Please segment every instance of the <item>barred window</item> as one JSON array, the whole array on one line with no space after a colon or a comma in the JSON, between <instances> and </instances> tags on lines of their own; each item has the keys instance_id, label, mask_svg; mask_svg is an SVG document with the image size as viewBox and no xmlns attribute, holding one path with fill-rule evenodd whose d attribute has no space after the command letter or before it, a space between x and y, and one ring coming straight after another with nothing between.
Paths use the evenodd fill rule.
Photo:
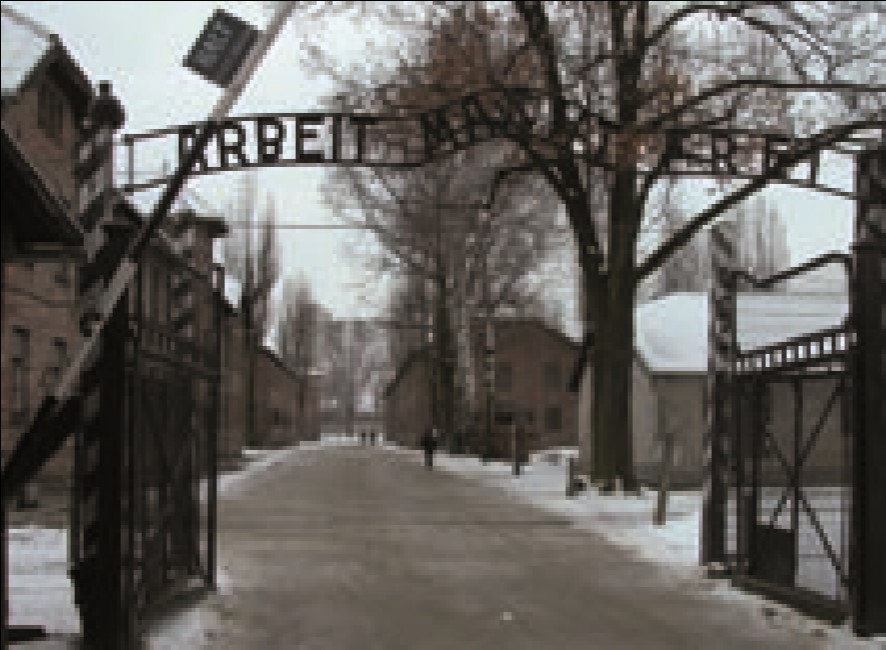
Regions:
<instances>
[{"instance_id":1,"label":"barred window","mask_svg":"<svg viewBox=\"0 0 886 650\"><path fill-rule=\"evenodd\" d=\"M28 374L30 359L30 335L28 330L21 328L13 328L11 347L11 375L10 379L11 397L10 424L16 425L26 423L30 413L28 382Z\"/></svg>"}]
</instances>

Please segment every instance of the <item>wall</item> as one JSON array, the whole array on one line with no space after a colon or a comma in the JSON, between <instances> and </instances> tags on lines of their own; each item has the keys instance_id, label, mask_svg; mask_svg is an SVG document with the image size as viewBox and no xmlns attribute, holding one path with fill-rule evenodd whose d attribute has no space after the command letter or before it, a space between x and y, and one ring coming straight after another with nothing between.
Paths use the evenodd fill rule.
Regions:
<instances>
[{"instance_id":1,"label":"wall","mask_svg":"<svg viewBox=\"0 0 886 650\"><path fill-rule=\"evenodd\" d=\"M11 262L3 266L2 317L0 340L3 352L0 363L0 454L4 462L48 390L52 388L61 369L54 341L63 341L69 360L83 342L77 327L76 297L77 275L74 260L60 260L28 263ZM78 137L74 109L53 78L42 73L14 100L6 105L3 114L4 125L51 192L66 206L74 205L73 151ZM13 399L12 357L15 327L25 330L29 333L29 351L25 373L28 410L19 418L13 417ZM52 137L38 124L39 86L45 82L60 101L60 132ZM69 442L43 469L40 479L47 483L65 486L69 483L73 448Z\"/></svg>"},{"instance_id":2,"label":"wall","mask_svg":"<svg viewBox=\"0 0 886 650\"><path fill-rule=\"evenodd\" d=\"M705 428L704 397L706 386L705 376L701 374L659 374L652 377L644 371L635 370L634 395L634 450L635 468L639 479L645 483L658 484L660 477L665 434L672 434L674 438L671 466L671 485L676 486L697 486L701 484L703 445Z\"/></svg>"},{"instance_id":3,"label":"wall","mask_svg":"<svg viewBox=\"0 0 886 650\"><path fill-rule=\"evenodd\" d=\"M48 189L60 199L64 205L74 207L76 194L73 172L73 152L78 139L75 112L55 80L45 75L42 75L25 88L16 99L3 113L3 120L7 129L18 143L48 185ZM47 83L52 88L51 92L62 93L62 103L61 130L58 137L50 135L38 125L40 87L41 83Z\"/></svg>"},{"instance_id":4,"label":"wall","mask_svg":"<svg viewBox=\"0 0 886 650\"><path fill-rule=\"evenodd\" d=\"M247 427L245 406L246 402L246 378L245 371L246 365L245 340L241 324L241 316L226 304L223 306L222 327L222 370L220 392L220 411L218 447L219 461L223 464L239 460L246 442Z\"/></svg>"},{"instance_id":5,"label":"wall","mask_svg":"<svg viewBox=\"0 0 886 650\"><path fill-rule=\"evenodd\" d=\"M578 417L578 397L568 389L569 375L574 365L578 347L562 335L543 326L540 321L525 319L499 319L495 321L494 343L496 368L503 363L510 363L512 380L510 388L503 387L497 376L494 392L494 399L501 411L510 408L519 412L526 429L531 450L567 446L574 447L578 445L579 422ZM545 412L551 408L560 410L560 426L555 430L547 426ZM553 363L556 370L556 382L552 385L547 381L545 363ZM477 385L483 386L484 363L476 363ZM482 360L482 350L476 348L475 353Z\"/></svg>"},{"instance_id":6,"label":"wall","mask_svg":"<svg viewBox=\"0 0 886 650\"><path fill-rule=\"evenodd\" d=\"M297 412L296 401L297 382L294 373L286 369L274 353L263 348L256 357L256 430L262 444L268 446L282 446L294 444L297 440L296 435Z\"/></svg>"},{"instance_id":7,"label":"wall","mask_svg":"<svg viewBox=\"0 0 886 650\"><path fill-rule=\"evenodd\" d=\"M387 439L398 444L409 447L417 447L421 436L432 424L430 384L430 366L426 357L422 356L410 360L393 389L389 391L385 404L386 414L385 429Z\"/></svg>"},{"instance_id":8,"label":"wall","mask_svg":"<svg viewBox=\"0 0 886 650\"><path fill-rule=\"evenodd\" d=\"M62 262L38 262L31 264L14 262L4 265L3 274L2 311L3 315L0 363L0 418L3 463L47 393L53 388L62 368L54 344L56 340L64 343L68 361L83 342L76 325L74 292L76 275L73 263L67 262L67 283L60 283L55 276ZM27 331L29 343L25 369L27 411L16 418L13 390L13 356L15 347L14 334L15 327ZM52 484L68 485L72 461L72 448L69 442L43 469L41 478Z\"/></svg>"}]
</instances>

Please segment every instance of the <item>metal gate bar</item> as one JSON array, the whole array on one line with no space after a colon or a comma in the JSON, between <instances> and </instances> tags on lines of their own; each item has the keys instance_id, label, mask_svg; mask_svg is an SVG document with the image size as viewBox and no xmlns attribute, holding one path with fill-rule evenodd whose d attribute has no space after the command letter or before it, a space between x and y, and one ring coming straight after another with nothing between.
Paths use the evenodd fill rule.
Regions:
<instances>
[{"instance_id":1,"label":"metal gate bar","mask_svg":"<svg viewBox=\"0 0 886 650\"><path fill-rule=\"evenodd\" d=\"M857 231L852 256L831 253L762 281L738 272L729 235L722 227L713 232L715 285L711 295L711 314L706 485L702 530L702 562L726 564L736 581L769 593L824 616L839 619L842 612L850 614L857 634L886 633L886 524L886 435L886 401L881 396L886 380L886 168L886 147L857 154ZM846 324L748 351L738 351L736 340L736 295L740 280L762 289L833 262L844 263L849 276L850 314ZM787 404L786 398L772 399L774 391L790 390L793 406L775 422L772 403Z\"/></svg>"}]
</instances>

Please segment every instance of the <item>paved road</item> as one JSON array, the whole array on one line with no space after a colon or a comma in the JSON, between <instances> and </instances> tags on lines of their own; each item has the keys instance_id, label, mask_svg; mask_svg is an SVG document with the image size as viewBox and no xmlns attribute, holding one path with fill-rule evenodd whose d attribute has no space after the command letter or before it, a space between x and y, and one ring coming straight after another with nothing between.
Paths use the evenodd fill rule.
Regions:
<instances>
[{"instance_id":1,"label":"paved road","mask_svg":"<svg viewBox=\"0 0 886 650\"><path fill-rule=\"evenodd\" d=\"M664 574L592 535L570 527L567 521L515 501L499 491L440 471L426 471L414 457L378 449L339 448L301 451L264 472L241 493L225 498L220 511L220 560L232 578L232 593L213 596L211 604L217 611L220 628L213 632L211 646L218 649L391 650L556 650L735 649L822 648L821 639L768 628L757 611L690 595L682 578Z\"/></svg>"}]
</instances>

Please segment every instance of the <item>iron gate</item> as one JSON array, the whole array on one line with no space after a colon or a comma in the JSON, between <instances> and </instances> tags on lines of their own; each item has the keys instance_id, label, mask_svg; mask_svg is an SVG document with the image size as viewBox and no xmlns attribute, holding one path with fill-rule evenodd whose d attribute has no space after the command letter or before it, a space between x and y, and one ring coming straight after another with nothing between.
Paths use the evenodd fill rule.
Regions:
<instances>
[{"instance_id":1,"label":"iron gate","mask_svg":"<svg viewBox=\"0 0 886 650\"><path fill-rule=\"evenodd\" d=\"M725 445L731 478L727 486L727 560L734 574L754 578L793 592L796 600L803 599L806 606L839 619L849 598L849 546L852 476L851 422L852 404L851 378L849 372L849 330L837 328L738 355L732 389L735 418L730 440Z\"/></svg>"},{"instance_id":2,"label":"iron gate","mask_svg":"<svg viewBox=\"0 0 886 650\"><path fill-rule=\"evenodd\" d=\"M838 620L849 614L859 634L886 633L886 517L886 402L883 391L886 379L886 152L883 148L857 154L857 199L856 241L851 255L830 254L760 281L736 269L734 245L722 227L712 231L714 274L710 316L708 425L702 538L702 563L724 565L735 581L780 598L823 617ZM833 262L845 265L848 278L848 315L842 324L755 349L739 350L737 324L740 314L739 288L765 289Z\"/></svg>"},{"instance_id":3,"label":"iron gate","mask_svg":"<svg viewBox=\"0 0 886 650\"><path fill-rule=\"evenodd\" d=\"M170 320L160 320L167 311L150 302L158 294L147 290L144 263L140 267L138 279L114 313L103 336L101 357L83 379L83 426L75 434L75 477L72 498L71 557L76 599L81 615L84 637L89 647L115 649L135 647L147 620L175 596L215 584L216 442L220 349L220 320L217 279L204 277L183 258L170 256L165 262L172 281L166 299Z\"/></svg>"}]
</instances>

